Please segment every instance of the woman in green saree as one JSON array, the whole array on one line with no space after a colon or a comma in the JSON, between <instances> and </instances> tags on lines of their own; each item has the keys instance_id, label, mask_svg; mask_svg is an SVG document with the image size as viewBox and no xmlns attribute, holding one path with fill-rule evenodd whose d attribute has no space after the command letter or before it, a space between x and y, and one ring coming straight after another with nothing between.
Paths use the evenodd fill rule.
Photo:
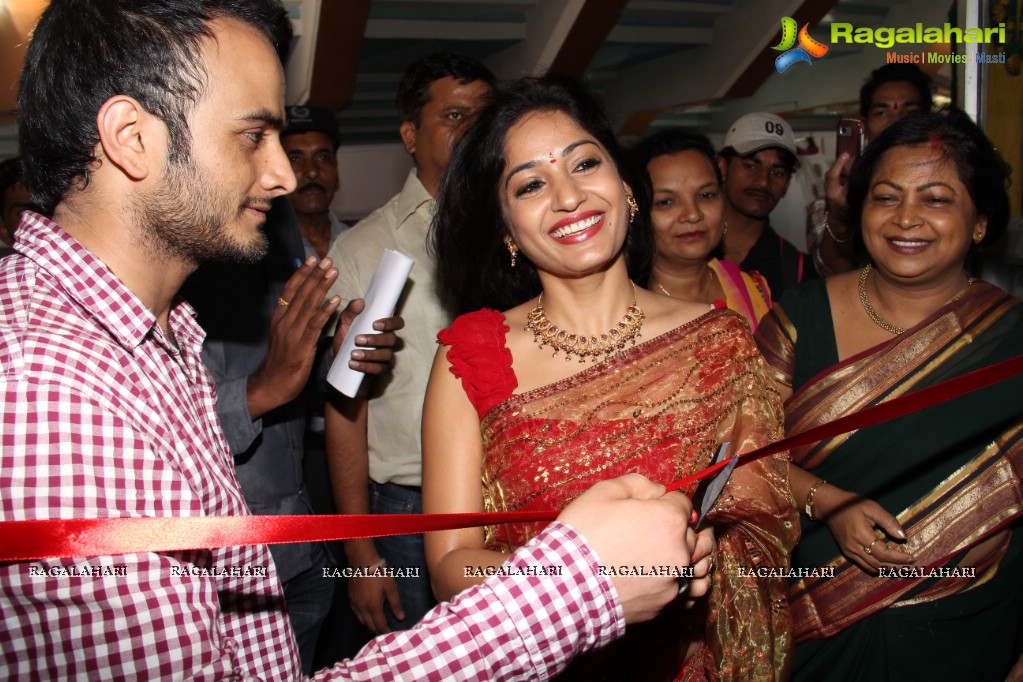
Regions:
<instances>
[{"instance_id":1,"label":"woman in green saree","mask_svg":"<svg viewBox=\"0 0 1023 682\"><path fill-rule=\"evenodd\" d=\"M1018 377L924 411L793 451L790 477L794 496L805 513L802 538L793 555L793 568L819 570L792 583L790 593L796 648L794 680L1003 680L1019 657L1023 598L1023 492L1019 478L1023 469L1023 381ZM849 183L850 210L872 263L866 268L794 289L764 318L756 337L786 401L786 432L794 433L1023 352L1023 307L1020 300L965 274L964 262L972 245L995 241L1007 228L1006 166L980 129L961 113L914 115L891 127L867 148Z\"/></svg>"}]
</instances>

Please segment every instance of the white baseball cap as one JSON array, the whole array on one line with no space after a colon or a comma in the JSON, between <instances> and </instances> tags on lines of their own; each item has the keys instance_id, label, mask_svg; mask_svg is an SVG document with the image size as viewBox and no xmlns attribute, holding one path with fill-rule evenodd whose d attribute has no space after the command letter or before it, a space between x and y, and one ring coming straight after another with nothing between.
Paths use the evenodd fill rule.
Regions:
<instances>
[{"instance_id":1,"label":"white baseball cap","mask_svg":"<svg viewBox=\"0 0 1023 682\"><path fill-rule=\"evenodd\" d=\"M767 148L774 147L785 149L794 156L798 167L798 154L791 126L783 119L777 115L765 112L754 112L740 117L730 127L724 139L724 147L732 147L740 156L746 156Z\"/></svg>"}]
</instances>

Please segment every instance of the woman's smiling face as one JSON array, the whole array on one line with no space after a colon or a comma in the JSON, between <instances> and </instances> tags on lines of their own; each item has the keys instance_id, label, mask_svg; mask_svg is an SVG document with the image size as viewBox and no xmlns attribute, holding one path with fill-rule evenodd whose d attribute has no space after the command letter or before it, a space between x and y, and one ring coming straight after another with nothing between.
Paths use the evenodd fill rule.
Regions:
<instances>
[{"instance_id":1,"label":"woman's smiling face","mask_svg":"<svg viewBox=\"0 0 1023 682\"><path fill-rule=\"evenodd\" d=\"M510 235L539 271L565 277L578 277L605 268L621 254L629 223L626 195L627 189L609 153L596 139L566 114L556 109L530 112L509 129L504 145L506 162L498 190L502 210Z\"/></svg>"},{"instance_id":2,"label":"woman's smiling face","mask_svg":"<svg viewBox=\"0 0 1023 682\"><path fill-rule=\"evenodd\" d=\"M724 201L714 164L702 153L695 150L685 150L652 158L647 165L653 191L651 214L658 259L676 260L687 262L704 262L723 237L722 216Z\"/></svg>"},{"instance_id":3,"label":"woman's smiling face","mask_svg":"<svg viewBox=\"0 0 1023 682\"><path fill-rule=\"evenodd\" d=\"M974 203L966 187L959 178L955 165L937 148L929 146L898 146L884 153L872 177L862 212L862 229L864 242L877 268L890 276L907 283L937 282L944 277L961 277L965 258L972 242L982 240L988 220L977 216Z\"/></svg>"}]
</instances>

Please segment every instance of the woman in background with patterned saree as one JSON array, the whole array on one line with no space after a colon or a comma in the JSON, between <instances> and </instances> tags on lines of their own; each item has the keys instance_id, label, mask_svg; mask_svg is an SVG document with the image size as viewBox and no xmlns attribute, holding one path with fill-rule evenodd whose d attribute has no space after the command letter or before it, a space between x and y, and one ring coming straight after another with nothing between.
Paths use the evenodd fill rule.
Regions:
<instances>
[{"instance_id":1,"label":"woman in background with patterned saree","mask_svg":"<svg viewBox=\"0 0 1023 682\"><path fill-rule=\"evenodd\" d=\"M782 409L744 320L734 312L656 295L632 284L649 264L650 236L619 161L619 153L607 119L576 82L549 77L523 80L501 95L459 142L440 190L434 236L441 281L465 313L443 332L424 408L424 512L457 512L560 509L597 481L634 472L665 485L707 466L724 442L734 452L748 451L779 437ZM709 595L687 611L683 597L654 621L629 630L624 639L571 665L566 675L588 679L771 679L784 676L791 657L784 579L756 579L740 569L785 567L796 536L795 512L782 457L737 469L710 517L717 537L712 585ZM466 567L499 567L508 552L538 533L543 524L527 523L428 534L425 545L436 595L443 600L483 578ZM711 534L704 530L694 558L713 547Z\"/></svg>"},{"instance_id":2,"label":"woman in background with patterned saree","mask_svg":"<svg viewBox=\"0 0 1023 682\"><path fill-rule=\"evenodd\" d=\"M792 561L794 568L831 567L835 577L798 579L791 587L797 680L1003 680L1019 654L1023 600L1023 535L1019 521L1023 508L1023 416L1019 398L1023 383L1018 377L919 413L793 451L792 488L808 517ZM980 129L960 112L911 116L892 126L868 146L854 170L849 187L850 209L872 263L869 267L788 291L762 322L756 337L783 393L787 395L786 430L792 433L1014 356L1023 350L1023 304L996 287L968 277L963 264L972 245L995 241L1007 227L1006 166Z\"/></svg>"}]
</instances>

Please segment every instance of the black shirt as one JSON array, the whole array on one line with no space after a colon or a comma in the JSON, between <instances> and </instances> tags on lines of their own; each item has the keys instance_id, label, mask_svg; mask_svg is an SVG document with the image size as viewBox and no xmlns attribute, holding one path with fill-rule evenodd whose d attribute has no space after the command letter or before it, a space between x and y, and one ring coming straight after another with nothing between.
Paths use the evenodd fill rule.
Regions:
<instances>
[{"instance_id":1,"label":"black shirt","mask_svg":"<svg viewBox=\"0 0 1023 682\"><path fill-rule=\"evenodd\" d=\"M771 290L771 296L774 301L779 300L785 289L800 282L820 278L809 257L779 235L773 230L768 221L758 239L740 265L742 271L757 271L767 282Z\"/></svg>"}]
</instances>

